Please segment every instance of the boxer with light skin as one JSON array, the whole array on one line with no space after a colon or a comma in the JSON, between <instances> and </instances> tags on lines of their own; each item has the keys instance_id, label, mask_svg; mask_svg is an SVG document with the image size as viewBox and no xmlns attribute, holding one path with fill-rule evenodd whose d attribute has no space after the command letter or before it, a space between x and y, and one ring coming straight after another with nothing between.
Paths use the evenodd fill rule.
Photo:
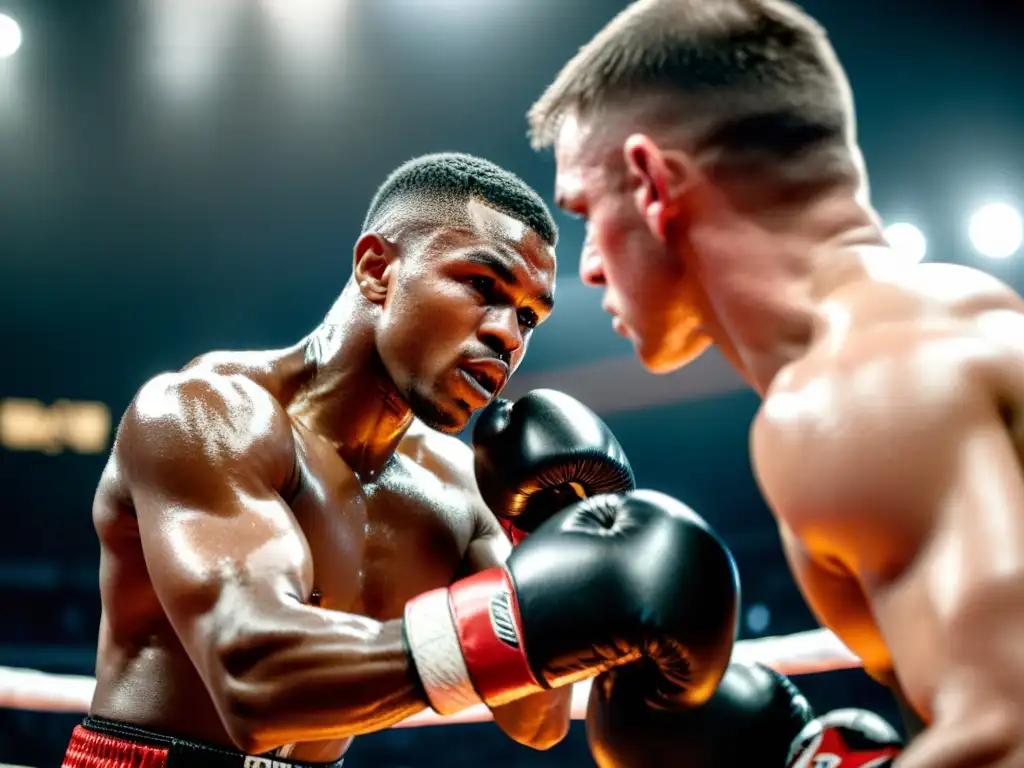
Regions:
<instances>
[{"instance_id":1,"label":"boxer with light skin","mask_svg":"<svg viewBox=\"0 0 1024 768\"><path fill-rule=\"evenodd\" d=\"M600 289L616 330L631 340L642 363L653 372L672 372L715 345L764 401L751 429L751 460L765 497L775 515L793 574L817 617L862 659L869 673L892 688L927 727L895 763L901 768L1010 767L1024 762L1024 656L1019 651L1024 605L1024 303L1014 291L985 273L951 264L909 265L888 248L869 198L867 175L857 143L851 88L823 29L794 5L784 0L639 0L620 14L570 61L529 113L534 145L555 149L557 203L586 221L587 235L579 270L584 283ZM604 731L601 736L628 751L629 736Z\"/></svg>"}]
</instances>

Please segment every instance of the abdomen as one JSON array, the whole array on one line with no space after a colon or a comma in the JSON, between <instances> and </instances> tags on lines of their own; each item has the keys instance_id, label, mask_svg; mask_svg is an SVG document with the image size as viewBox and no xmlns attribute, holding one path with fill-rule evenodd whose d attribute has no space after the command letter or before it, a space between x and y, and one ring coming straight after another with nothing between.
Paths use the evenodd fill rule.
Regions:
<instances>
[{"instance_id":1,"label":"abdomen","mask_svg":"<svg viewBox=\"0 0 1024 768\"><path fill-rule=\"evenodd\" d=\"M151 638L151 645L130 650L111 646L101 650L101 659L96 667L105 669L103 675L97 677L97 687L90 713L94 716L131 724L161 733L170 733L232 747L203 682L182 649L167 648L158 638Z\"/></svg>"}]
</instances>

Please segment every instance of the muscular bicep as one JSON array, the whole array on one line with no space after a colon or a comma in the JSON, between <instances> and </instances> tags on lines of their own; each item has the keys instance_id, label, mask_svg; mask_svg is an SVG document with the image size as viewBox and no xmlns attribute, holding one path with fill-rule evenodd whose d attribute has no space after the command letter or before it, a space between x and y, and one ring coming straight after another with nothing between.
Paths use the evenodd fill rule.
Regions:
<instances>
[{"instance_id":1,"label":"muscular bicep","mask_svg":"<svg viewBox=\"0 0 1024 768\"><path fill-rule=\"evenodd\" d=\"M228 381L156 381L144 388L125 417L117 449L123 456L149 575L157 595L171 623L200 672L207 673L217 651L240 616L291 601L301 602L311 586L311 566L307 543L278 490L290 471L294 449L287 421L267 395L250 384Z\"/></svg>"},{"instance_id":2,"label":"muscular bicep","mask_svg":"<svg viewBox=\"0 0 1024 768\"><path fill-rule=\"evenodd\" d=\"M989 383L986 366L969 363L948 372L942 386L877 396L856 413L856 426L841 441L842 455L829 479L854 532L861 536L856 558L872 596L873 607L907 694L923 715L946 721L967 716L967 709L1011 702L1024 715L1024 662L1017 639L1024 628L1024 482L1006 414ZM969 696L963 682L971 680Z\"/></svg>"},{"instance_id":3,"label":"muscular bicep","mask_svg":"<svg viewBox=\"0 0 1024 768\"><path fill-rule=\"evenodd\" d=\"M1016 765L1024 751L1024 736L1019 725L1024 719L1024 663L1020 639L1024 632L1024 483L1014 447L998 413L951 432L940 450L947 454L949 475L934 481L942 490L933 537L919 555L916 572L910 573L908 588L918 595L932 622L926 640L938 650L938 655L922 654L933 663L922 672L919 662L922 652L906 643L896 652L897 671L917 669L917 680L905 680L910 701L931 724L899 761L905 768L966 768L977 765Z\"/></svg>"},{"instance_id":4,"label":"muscular bicep","mask_svg":"<svg viewBox=\"0 0 1024 768\"><path fill-rule=\"evenodd\" d=\"M210 661L206 655L218 648L242 611L271 614L276 606L292 601L299 604L310 591L311 571L307 544L285 504L268 488L225 488L222 493L172 495L144 493L136 504L143 550L154 589L169 620L201 672Z\"/></svg>"}]
</instances>

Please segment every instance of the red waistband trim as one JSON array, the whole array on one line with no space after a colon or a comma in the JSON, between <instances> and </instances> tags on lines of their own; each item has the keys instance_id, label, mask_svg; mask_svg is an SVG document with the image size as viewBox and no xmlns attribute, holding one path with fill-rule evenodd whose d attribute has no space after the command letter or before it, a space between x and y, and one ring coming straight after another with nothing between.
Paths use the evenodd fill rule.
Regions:
<instances>
[{"instance_id":1,"label":"red waistband trim","mask_svg":"<svg viewBox=\"0 0 1024 768\"><path fill-rule=\"evenodd\" d=\"M90 731L77 725L74 730L62 764L62 768L163 768L167 765L168 755L168 748L148 746Z\"/></svg>"}]
</instances>

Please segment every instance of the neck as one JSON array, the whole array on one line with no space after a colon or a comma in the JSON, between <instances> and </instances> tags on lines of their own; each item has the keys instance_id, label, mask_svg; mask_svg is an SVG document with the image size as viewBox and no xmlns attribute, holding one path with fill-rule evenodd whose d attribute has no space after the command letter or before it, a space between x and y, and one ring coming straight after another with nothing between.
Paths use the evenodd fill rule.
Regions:
<instances>
[{"instance_id":1,"label":"neck","mask_svg":"<svg viewBox=\"0 0 1024 768\"><path fill-rule=\"evenodd\" d=\"M358 291L346 288L326 319L304 342L307 378L289 405L289 412L308 429L334 445L339 454L357 474L366 479L376 476L392 457L413 419L409 406L399 394L380 360L374 341L374 320L372 308L366 306Z\"/></svg>"},{"instance_id":2,"label":"neck","mask_svg":"<svg viewBox=\"0 0 1024 768\"><path fill-rule=\"evenodd\" d=\"M707 243L698 243L700 279L707 302L707 334L756 391L763 396L781 369L806 354L820 327L820 309L824 300L841 286L868 276L861 253L865 247L886 245L877 218L863 194L847 190L827 195L795 212L728 223L723 236L709 235Z\"/></svg>"}]
</instances>

